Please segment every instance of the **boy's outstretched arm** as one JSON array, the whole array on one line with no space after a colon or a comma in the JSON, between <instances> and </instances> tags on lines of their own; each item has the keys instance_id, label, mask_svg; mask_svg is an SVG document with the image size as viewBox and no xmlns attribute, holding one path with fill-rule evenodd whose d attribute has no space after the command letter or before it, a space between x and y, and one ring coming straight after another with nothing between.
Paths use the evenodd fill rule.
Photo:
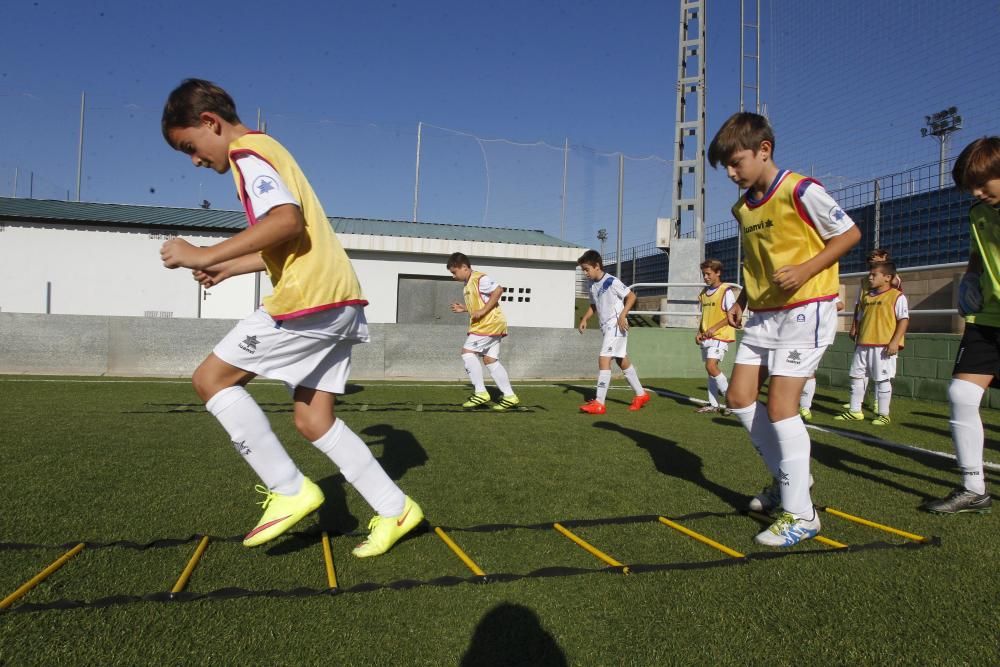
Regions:
<instances>
[{"instance_id":1,"label":"boy's outstretched arm","mask_svg":"<svg viewBox=\"0 0 1000 667\"><path fill-rule=\"evenodd\" d=\"M860 229L855 224L842 233L827 240L824 248L814 256L801 264L784 266L776 270L771 280L780 288L787 291L794 291L798 289L810 279L836 262L860 241L861 235Z\"/></svg>"},{"instance_id":2,"label":"boy's outstretched arm","mask_svg":"<svg viewBox=\"0 0 1000 667\"><path fill-rule=\"evenodd\" d=\"M578 330L581 334L587 327L587 323L591 316L592 317L595 311L593 304L590 304L586 312L582 316L580 322L578 326Z\"/></svg>"},{"instance_id":3,"label":"boy's outstretched arm","mask_svg":"<svg viewBox=\"0 0 1000 667\"><path fill-rule=\"evenodd\" d=\"M244 230L232 237L212 246L198 247L180 238L172 238L165 242L161 248L161 258L165 267L173 269L181 267L202 270L292 240L303 232L305 224L301 211L297 206L290 204L283 204L272 209L254 225Z\"/></svg>"}]
</instances>

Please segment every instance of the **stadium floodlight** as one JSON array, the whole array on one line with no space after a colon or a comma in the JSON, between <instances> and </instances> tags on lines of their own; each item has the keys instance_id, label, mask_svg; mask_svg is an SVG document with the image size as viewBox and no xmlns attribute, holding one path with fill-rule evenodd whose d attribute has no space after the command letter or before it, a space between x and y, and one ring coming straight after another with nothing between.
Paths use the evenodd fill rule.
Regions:
<instances>
[{"instance_id":1,"label":"stadium floodlight","mask_svg":"<svg viewBox=\"0 0 1000 667\"><path fill-rule=\"evenodd\" d=\"M597 233L597 237L600 242L600 253L603 260L604 254L604 244L608 237L608 231L604 228L600 228Z\"/></svg>"},{"instance_id":2,"label":"stadium floodlight","mask_svg":"<svg viewBox=\"0 0 1000 667\"><path fill-rule=\"evenodd\" d=\"M930 115L925 115L925 127L921 128L921 137L933 136L939 140L939 188L945 187L945 163L949 138L951 134L961 129L963 120L955 106L948 108Z\"/></svg>"}]
</instances>

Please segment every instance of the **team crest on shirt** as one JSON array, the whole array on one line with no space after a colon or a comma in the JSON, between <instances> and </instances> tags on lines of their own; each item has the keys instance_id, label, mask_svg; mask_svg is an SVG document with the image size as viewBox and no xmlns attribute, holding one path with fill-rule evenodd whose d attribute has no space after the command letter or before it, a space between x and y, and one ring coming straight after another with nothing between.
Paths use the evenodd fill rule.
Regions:
<instances>
[{"instance_id":1,"label":"team crest on shirt","mask_svg":"<svg viewBox=\"0 0 1000 667\"><path fill-rule=\"evenodd\" d=\"M801 313L796 316L796 322L798 323L802 323L806 321L806 318L804 314Z\"/></svg>"},{"instance_id":2,"label":"team crest on shirt","mask_svg":"<svg viewBox=\"0 0 1000 667\"><path fill-rule=\"evenodd\" d=\"M263 196L277 188L277 185L275 181L271 176L263 175L254 180L252 188L253 194L258 197Z\"/></svg>"},{"instance_id":3,"label":"team crest on shirt","mask_svg":"<svg viewBox=\"0 0 1000 667\"><path fill-rule=\"evenodd\" d=\"M251 335L246 337L244 341L239 344L239 348L251 354L255 354L257 346L259 342L256 336Z\"/></svg>"}]
</instances>

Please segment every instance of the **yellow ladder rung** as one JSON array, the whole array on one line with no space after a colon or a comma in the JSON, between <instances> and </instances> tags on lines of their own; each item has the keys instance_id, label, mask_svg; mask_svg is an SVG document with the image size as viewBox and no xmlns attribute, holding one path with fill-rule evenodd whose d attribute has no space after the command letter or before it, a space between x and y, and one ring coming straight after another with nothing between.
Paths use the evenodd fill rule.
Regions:
<instances>
[{"instance_id":1,"label":"yellow ladder rung","mask_svg":"<svg viewBox=\"0 0 1000 667\"><path fill-rule=\"evenodd\" d=\"M623 574L627 574L631 573L628 567L588 543L574 534L559 523L554 523L553 526L556 530L599 559L611 566L621 568Z\"/></svg>"},{"instance_id":2,"label":"yellow ladder rung","mask_svg":"<svg viewBox=\"0 0 1000 667\"><path fill-rule=\"evenodd\" d=\"M78 553L83 550L85 543L79 543L56 560L8 596L0 601L0 610L5 609L9 607L38 584L64 565L67 561Z\"/></svg>"},{"instance_id":3,"label":"yellow ladder rung","mask_svg":"<svg viewBox=\"0 0 1000 667\"><path fill-rule=\"evenodd\" d=\"M694 531L664 517L659 516L658 520L665 525L674 529L696 540L714 548L734 558L744 558L745 555Z\"/></svg>"},{"instance_id":4,"label":"yellow ladder rung","mask_svg":"<svg viewBox=\"0 0 1000 667\"><path fill-rule=\"evenodd\" d=\"M483 577L487 575L440 527L435 527L434 530L439 537L458 557L475 575Z\"/></svg>"}]
</instances>

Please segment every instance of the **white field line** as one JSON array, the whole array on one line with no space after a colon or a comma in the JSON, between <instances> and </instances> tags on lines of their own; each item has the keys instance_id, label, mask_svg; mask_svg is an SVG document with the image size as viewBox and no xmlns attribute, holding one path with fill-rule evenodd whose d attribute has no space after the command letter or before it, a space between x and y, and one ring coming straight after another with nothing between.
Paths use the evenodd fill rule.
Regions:
<instances>
[{"instance_id":1,"label":"white field line","mask_svg":"<svg viewBox=\"0 0 1000 667\"><path fill-rule=\"evenodd\" d=\"M818 426L806 423L806 427L814 430L864 442L891 449L896 449L921 453L951 460L957 461L955 455L914 446L889 441L876 437L847 430ZM656 390L657 394L676 398L685 399L694 404L707 404L708 401L665 390ZM1000 472L1000 464L984 461L984 467L991 470Z\"/></svg>"}]
</instances>

